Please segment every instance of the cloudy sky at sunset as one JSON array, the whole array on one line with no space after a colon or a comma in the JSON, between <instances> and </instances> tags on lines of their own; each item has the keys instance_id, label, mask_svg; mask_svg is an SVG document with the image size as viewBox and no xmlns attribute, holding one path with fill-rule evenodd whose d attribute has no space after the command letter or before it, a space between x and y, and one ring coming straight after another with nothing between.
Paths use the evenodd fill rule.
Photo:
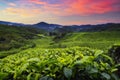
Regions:
<instances>
[{"instance_id":1,"label":"cloudy sky at sunset","mask_svg":"<svg viewBox=\"0 0 120 80\"><path fill-rule=\"evenodd\" d=\"M111 22L120 23L120 0L0 0L0 20L3 21L19 22L20 23L32 24L37 23L43 21L50 23L54 23L67 25L76 24L94 24L109 23Z\"/></svg>"}]
</instances>

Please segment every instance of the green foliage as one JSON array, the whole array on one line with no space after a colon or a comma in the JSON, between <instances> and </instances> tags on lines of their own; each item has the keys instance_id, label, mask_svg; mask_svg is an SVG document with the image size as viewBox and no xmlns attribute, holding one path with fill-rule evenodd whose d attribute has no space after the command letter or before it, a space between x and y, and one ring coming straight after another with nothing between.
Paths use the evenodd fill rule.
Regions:
<instances>
[{"instance_id":1,"label":"green foliage","mask_svg":"<svg viewBox=\"0 0 120 80\"><path fill-rule=\"evenodd\" d=\"M107 79L105 80L110 80L111 78L109 74L105 73L101 73L101 75L105 78Z\"/></svg>"},{"instance_id":2,"label":"green foliage","mask_svg":"<svg viewBox=\"0 0 120 80\"><path fill-rule=\"evenodd\" d=\"M109 53L111 53L111 55L109 56L103 51L107 51L109 47L113 45L114 44L120 43L120 32L116 31L106 32L108 31L100 32L95 32L69 33L67 34L64 32L57 34L52 34L51 32L51 36L46 36L45 37L46 33L39 30L33 28L21 27L10 26L0 25L0 58L4 58L0 60L0 80L81 80L119 80L119 77L118 77L120 69L120 64L117 64L119 59L119 48L113 47ZM56 48L54 49L46 49L48 48ZM74 46L81 46L79 47L72 47ZM18 53L13 55L10 55L14 53ZM54 38L54 35L58 35L56 36ZM42 34L39 33L44 33Z\"/></svg>"},{"instance_id":3,"label":"green foliage","mask_svg":"<svg viewBox=\"0 0 120 80\"><path fill-rule=\"evenodd\" d=\"M38 34L42 33L44 34L45 32L39 29L37 29L29 27L20 27L14 26L0 25L0 57L2 58L12 53L12 52L15 53L14 50L15 49L17 50L18 49L17 53L19 50L19 49L23 49L21 50L34 47L35 45L34 43L29 40L39 38Z\"/></svg>"},{"instance_id":4,"label":"green foliage","mask_svg":"<svg viewBox=\"0 0 120 80\"><path fill-rule=\"evenodd\" d=\"M70 80L72 76L72 69L69 69L65 67L63 70L65 77Z\"/></svg>"},{"instance_id":5,"label":"green foliage","mask_svg":"<svg viewBox=\"0 0 120 80\"><path fill-rule=\"evenodd\" d=\"M49 80L80 80L78 79L85 80L117 80L119 79L117 75L116 76L117 67L119 66L115 65L114 61L102 51L100 50L95 50L88 48L84 48L74 47L74 48L56 49L41 49L37 48L33 49L29 49L21 52L17 54L12 55L0 60L0 72L2 73L6 73L9 75L6 75L9 80ZM1 77L3 75L1 74L0 74ZM3 79L4 80L5 76ZM13 77L10 77L11 76Z\"/></svg>"},{"instance_id":6,"label":"green foliage","mask_svg":"<svg viewBox=\"0 0 120 80\"><path fill-rule=\"evenodd\" d=\"M4 80L7 79L8 73L4 73L0 72L0 80Z\"/></svg>"},{"instance_id":7,"label":"green foliage","mask_svg":"<svg viewBox=\"0 0 120 80\"><path fill-rule=\"evenodd\" d=\"M120 63L120 44L118 45L113 45L109 51L109 55L114 59L116 63Z\"/></svg>"},{"instance_id":8,"label":"green foliage","mask_svg":"<svg viewBox=\"0 0 120 80\"><path fill-rule=\"evenodd\" d=\"M101 32L81 32L73 33L69 33L65 35L61 38L59 38L59 40L56 39L58 42L54 44L53 43L53 47L58 47L62 46L69 47L78 46L83 47L87 47L95 49L99 49L104 50L104 51L109 49L112 45L120 43L120 31L103 31ZM59 35L57 35L54 39L57 37L59 37ZM62 45L59 45L60 44Z\"/></svg>"}]
</instances>

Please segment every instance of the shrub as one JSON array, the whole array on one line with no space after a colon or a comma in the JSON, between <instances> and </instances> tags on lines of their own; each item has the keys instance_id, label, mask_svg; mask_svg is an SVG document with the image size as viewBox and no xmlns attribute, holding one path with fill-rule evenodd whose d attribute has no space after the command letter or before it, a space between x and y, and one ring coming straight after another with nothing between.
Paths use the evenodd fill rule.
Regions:
<instances>
[{"instance_id":1,"label":"shrub","mask_svg":"<svg viewBox=\"0 0 120 80\"><path fill-rule=\"evenodd\" d=\"M35 48L34 51L32 48L30 51L30 49L20 53L6 57L6 58L0 60L0 72L3 73L7 73L9 80L48 80L87 80L117 80L119 79L116 73L115 73L118 69L116 68L120 65L116 65L113 60L113 59L108 56L109 55L104 54L104 52L100 50L95 50L87 48L82 48L77 47L73 48L57 49L40 49ZM12 75L12 77L11 77L8 75Z\"/></svg>"}]
</instances>

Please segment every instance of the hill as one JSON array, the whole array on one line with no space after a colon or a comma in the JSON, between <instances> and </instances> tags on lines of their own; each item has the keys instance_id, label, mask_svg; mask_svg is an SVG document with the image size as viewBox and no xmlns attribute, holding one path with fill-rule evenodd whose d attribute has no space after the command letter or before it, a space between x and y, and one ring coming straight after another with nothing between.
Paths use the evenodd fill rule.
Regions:
<instances>
[{"instance_id":1,"label":"hill","mask_svg":"<svg viewBox=\"0 0 120 80\"><path fill-rule=\"evenodd\" d=\"M37 38L38 37L37 34L43 34L46 32L44 31L39 29L39 30L35 28L31 27L27 28L29 27L21 27L6 25L0 25L0 57L3 57L3 55L5 56L9 54L6 54L6 55L3 53L8 53L10 52L5 52L3 51L8 51L12 50L13 53L15 49L23 49L28 48L34 46L34 43L31 43L30 40L31 39Z\"/></svg>"},{"instance_id":2,"label":"hill","mask_svg":"<svg viewBox=\"0 0 120 80\"><path fill-rule=\"evenodd\" d=\"M93 27L90 25L84 25L84 27L78 27L80 26L72 27L63 26L61 27L55 27L51 29L52 26L46 26L50 24L48 24L43 22L35 25L39 25L37 27L33 26L23 26L5 25L1 24L0 27L0 76L0 80L53 80L80 80L78 79L87 80L119 80L120 70L120 63L119 65L120 59L119 51L120 37L119 24L108 24L103 26ZM109 48L115 44L119 45L114 47L110 48L112 49Z\"/></svg>"},{"instance_id":3,"label":"hill","mask_svg":"<svg viewBox=\"0 0 120 80\"><path fill-rule=\"evenodd\" d=\"M56 38L55 36L53 40L57 42L54 44L54 46L59 47L68 47L77 46L84 47L88 47L96 49L107 50L113 45L116 44L120 44L120 31L104 31L100 32L84 32L70 33L63 35L65 36L57 35Z\"/></svg>"},{"instance_id":4,"label":"hill","mask_svg":"<svg viewBox=\"0 0 120 80\"><path fill-rule=\"evenodd\" d=\"M106 50L111 46L115 44L119 44L120 43L120 39L119 34L120 36L119 27L120 29L119 24L111 24L101 25L99 25L103 27L92 27L92 29L88 30L88 26L91 26L89 25L84 26L84 30L82 31L77 31L79 27L78 26L74 27L65 27L65 26L60 28L59 29L54 27L55 29L56 30L52 29L52 33L51 31L50 33L51 29L49 30L52 26L53 24L49 25L51 26L48 28L48 27L46 26L50 24L42 22L35 25L42 25L41 27L47 28L49 29L47 31L47 32L40 28L31 26L22 26L4 25L0 24L0 56L1 58L6 56L10 54L16 53L20 51L28 48L33 47L48 48L61 48L77 46L84 47L88 47L96 49ZM75 32L74 29L74 28L76 28ZM50 36L47 35L49 34ZM60 25L58 26L60 27ZM85 30L87 31L84 31Z\"/></svg>"},{"instance_id":5,"label":"hill","mask_svg":"<svg viewBox=\"0 0 120 80\"><path fill-rule=\"evenodd\" d=\"M4 21L0 21L0 24L4 25L15 26L27 26L25 24L12 22Z\"/></svg>"},{"instance_id":6,"label":"hill","mask_svg":"<svg viewBox=\"0 0 120 80\"><path fill-rule=\"evenodd\" d=\"M42 22L34 24L25 24L12 22L0 21L0 24L8 25L17 26L31 27L35 28L42 29L48 32L88 32L89 31L90 32L99 31L114 30L119 30L120 32L120 23L110 23L102 24L90 25L92 24L86 25L65 25L55 24L51 24L44 22Z\"/></svg>"},{"instance_id":7,"label":"hill","mask_svg":"<svg viewBox=\"0 0 120 80\"><path fill-rule=\"evenodd\" d=\"M55 32L59 32L62 33L60 32L65 33L68 32L66 33L71 32L92 32L105 31L120 31L120 23L107 23L105 24L91 25L76 25L68 26L64 26L60 28L56 28L55 31Z\"/></svg>"},{"instance_id":8,"label":"hill","mask_svg":"<svg viewBox=\"0 0 120 80\"><path fill-rule=\"evenodd\" d=\"M61 28L62 26L63 25L53 24L49 24L45 22L41 22L36 24L31 25L31 26L36 28L43 29L49 32L53 31L57 28Z\"/></svg>"}]
</instances>

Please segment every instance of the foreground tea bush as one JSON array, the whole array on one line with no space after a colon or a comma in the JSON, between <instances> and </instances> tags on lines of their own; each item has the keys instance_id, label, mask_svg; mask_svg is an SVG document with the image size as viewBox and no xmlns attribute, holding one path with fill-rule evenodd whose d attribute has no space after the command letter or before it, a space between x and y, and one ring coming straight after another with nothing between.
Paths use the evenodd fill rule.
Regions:
<instances>
[{"instance_id":1,"label":"foreground tea bush","mask_svg":"<svg viewBox=\"0 0 120 80\"><path fill-rule=\"evenodd\" d=\"M119 65L115 65L114 61L100 50L93 50L88 48L84 48L74 47L74 48L56 49L31 49L31 50L29 49L23 52L13 55L12 55L0 60L0 80L22 80L119 80L118 75L117 77L116 71L118 71L117 67L119 67Z\"/></svg>"}]
</instances>

